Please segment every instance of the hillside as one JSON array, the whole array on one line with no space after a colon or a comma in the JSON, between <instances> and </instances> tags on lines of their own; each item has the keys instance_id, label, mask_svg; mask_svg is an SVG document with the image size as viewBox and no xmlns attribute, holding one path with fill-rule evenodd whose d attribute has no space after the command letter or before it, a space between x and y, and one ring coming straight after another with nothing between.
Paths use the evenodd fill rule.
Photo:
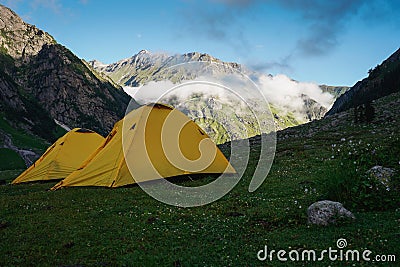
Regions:
<instances>
[{"instance_id":1,"label":"hillside","mask_svg":"<svg viewBox=\"0 0 400 267\"><path fill-rule=\"evenodd\" d=\"M215 119L221 122L231 122L234 138L240 139L243 128L254 137L244 140L235 140L218 146L229 159L231 144L237 146L238 159L250 158L245 171L235 188L219 200L204 206L185 208L167 205L152 198L136 185L112 189L99 187L78 187L49 191L57 182L32 183L16 185L9 184L24 167L24 160L29 161L31 152L38 153L47 147L50 140L64 132L54 121L70 126L79 122L97 130L108 125L118 111L117 102L119 97L125 98L124 94L99 72L90 70L94 64L87 65L44 33L31 26L32 34L23 27L22 36L31 34L32 47L12 43L9 32L2 34L1 80L0 153L2 160L0 164L0 266L292 266L296 262L275 260L258 261L257 254L262 249L291 251L300 255L311 250L322 252L330 248L337 250L338 239L345 239L347 250L371 251L371 259L378 255L399 257L400 156L400 130L398 126L400 109L400 91L370 101L374 111L369 121L355 119L353 107L317 120L312 119L325 112L315 98L297 92L284 100L301 105L301 118L310 122L298 125L298 114L281 112L288 107L277 101L270 106L275 122L292 127L276 132L277 141L272 167L263 184L253 193L248 190L258 164L263 167L266 162L260 160L263 139L254 130L252 119L246 117L238 102L231 102L232 106L225 105L224 98L211 97L207 94L189 94L189 98L199 100L185 102L173 96L168 100L194 117ZM307 209L314 202L327 199L340 202L355 215L355 220L338 219L337 223L325 227L308 224ZM171 181L186 187L201 186L215 181L215 177L207 175L199 177L190 175ZM321 262L301 261L300 265L341 266L361 265L369 266L371 261L333 261L325 257ZM375 166L381 166L392 169L393 176L379 180L366 172ZM263 113L257 98L248 102L264 124L268 124L270 114ZM198 119L212 132L220 133L224 132L216 122ZM347 89L325 87L330 93L338 94ZM273 76L263 77L268 86L274 83ZM294 88L300 83L281 77L285 81ZM385 262L381 266L396 266L395 262ZM228 140L220 134L217 140L222 143ZM13 18L14 14L7 13L7 18ZM5 24L1 15L0 27ZM88 101L80 102L80 96ZM176 72L177 79L183 76Z\"/></svg>"},{"instance_id":2,"label":"hillside","mask_svg":"<svg viewBox=\"0 0 400 267\"><path fill-rule=\"evenodd\" d=\"M195 266L283 266L278 260L261 262L257 260L257 252L267 245L269 250L278 249L302 251L306 249L313 249L319 252L330 247L335 248L338 238L345 238L348 245L345 249L372 250L371 259L376 255L398 255L400 249L398 240L400 171L398 161L400 138L398 115L400 110L399 92L373 101L377 117L370 123L353 123L353 109L316 121L277 132L278 141L275 158L271 171L261 187L253 193L248 193L248 187L258 160L260 145L259 136L250 139L251 151L249 164L244 176L235 188L223 198L209 205L193 208L182 208L166 205L150 197L137 186L113 189L95 188L69 188L55 192L45 191L56 183L42 183L13 186L0 184L0 229L2 237L0 248L0 262L1 266L30 265L53 266L117 266L128 265ZM314 202L326 198L342 202L356 217L356 221L342 221L335 225L324 227L307 224L306 208ZM376 165L393 168L398 173L391 182L391 191L371 188L365 171ZM213 177L191 178L178 183L184 186L197 186L213 181ZM317 266L333 265L326 257ZM356 262L334 262L337 266L351 265ZM219 146L228 155L229 144ZM360 266L368 266L369 262L359 261ZM395 266L394 262L387 262L385 266Z\"/></svg>"},{"instance_id":3,"label":"hillside","mask_svg":"<svg viewBox=\"0 0 400 267\"><path fill-rule=\"evenodd\" d=\"M66 131L58 125L66 126L70 128L83 127L92 129L104 135L111 129L116 121L123 117L130 98L121 88L96 75L78 58L69 50L56 42L52 36L30 24L25 23L19 16L9 9L0 4L0 118L2 122L0 129L0 146L17 151L36 149L28 142L22 142L18 135L24 135L23 139L36 139L40 143L39 147L45 147Z\"/></svg>"},{"instance_id":4,"label":"hillside","mask_svg":"<svg viewBox=\"0 0 400 267\"><path fill-rule=\"evenodd\" d=\"M375 99L400 91L400 49L396 50L390 57L374 68L369 70L369 76L366 78L358 82L349 90L337 99L331 109L325 114L328 116L370 102Z\"/></svg>"}]
</instances>

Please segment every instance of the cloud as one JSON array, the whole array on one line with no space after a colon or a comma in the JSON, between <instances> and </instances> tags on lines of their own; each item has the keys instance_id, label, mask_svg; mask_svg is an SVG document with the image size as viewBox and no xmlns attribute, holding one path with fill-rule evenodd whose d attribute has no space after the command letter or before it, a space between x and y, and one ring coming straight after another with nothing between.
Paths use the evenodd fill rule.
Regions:
<instances>
[{"instance_id":1,"label":"cloud","mask_svg":"<svg viewBox=\"0 0 400 267\"><path fill-rule=\"evenodd\" d=\"M297 40L297 50L301 55L312 56L319 56L328 53L339 43L338 36L345 28L345 23L349 16L356 14L359 9L364 5L363 1L359 0L337 0L333 1L319 0L306 0L302 1L292 0L232 0L213 0L213 2L217 2L224 5L229 9L235 10L247 8L257 5L276 5L283 9L296 12L300 15L307 25L308 30L306 35Z\"/></svg>"},{"instance_id":2,"label":"cloud","mask_svg":"<svg viewBox=\"0 0 400 267\"><path fill-rule=\"evenodd\" d=\"M261 75L258 77L257 84L269 102L289 112L301 114L304 110L304 102L301 95L306 95L317 102L324 107L328 109L332 104L334 100L333 96L328 93L324 93L318 85L314 83L303 82L299 82L292 80L285 75L280 74L275 76L267 75Z\"/></svg>"},{"instance_id":3,"label":"cloud","mask_svg":"<svg viewBox=\"0 0 400 267\"><path fill-rule=\"evenodd\" d=\"M240 8L232 8L224 3L221 4L217 1L210 0L205 2L193 1L187 1L188 4L182 8L181 13L183 16L184 23L179 27L180 31L178 34L181 37L189 36L191 39L194 35L197 38L205 38L209 40L222 43L235 50L239 54L244 55L250 46L249 40L245 37L245 33L242 26L237 19L241 17L244 10ZM247 2L238 0L237 5L241 2Z\"/></svg>"},{"instance_id":4,"label":"cloud","mask_svg":"<svg viewBox=\"0 0 400 267\"><path fill-rule=\"evenodd\" d=\"M290 64L290 61L293 55L289 55L280 60L261 61L253 60L250 61L246 63L251 69L256 71L259 72L264 72L273 70L277 70L278 73L283 73L281 72L287 73L292 71L293 70Z\"/></svg>"},{"instance_id":5,"label":"cloud","mask_svg":"<svg viewBox=\"0 0 400 267\"><path fill-rule=\"evenodd\" d=\"M308 30L305 36L301 37L297 42L297 48L300 53L307 56L318 56L330 53L340 42L339 35L346 30L346 24L352 16L359 16L363 18L365 23L373 23L377 21L390 20L400 21L398 14L400 10L397 0L390 0L386 1L374 0L367 1L359 0L337 0L333 1L319 0L305 0L301 1L295 0L213 0L234 9L253 6L261 4L264 5L277 5L284 9L291 11L298 12L307 23Z\"/></svg>"},{"instance_id":6,"label":"cloud","mask_svg":"<svg viewBox=\"0 0 400 267\"><path fill-rule=\"evenodd\" d=\"M367 1L359 0L337 0L333 1L319 0L305 0L301 1L295 0L210 0L202 2L198 5L199 1L186 1L187 8L183 11L188 15L185 17L186 31L196 35L206 37L211 40L223 43L228 47L232 47L242 58L249 57L248 51L255 46L244 31L247 19L255 19L252 14L257 14L254 9L276 7L284 11L298 14L299 22L304 24L305 32L293 39L293 50L287 52L287 57L283 57L281 61L277 60L248 64L258 70L276 68L283 70L290 70L292 60L301 57L319 57L332 53L341 42L341 34L345 32L352 17L357 16L363 20L366 24L389 19L399 21L399 6L395 0L384 1L374 0ZM261 29L269 25L260 25Z\"/></svg>"},{"instance_id":7,"label":"cloud","mask_svg":"<svg viewBox=\"0 0 400 267\"><path fill-rule=\"evenodd\" d=\"M190 81L184 81L178 85L168 80L158 81L152 81L143 86L135 87L124 87L124 91L137 101L142 104L156 102L168 102L168 100L177 96L181 102L190 99L195 95L202 95L205 97L216 97L225 101L229 101L228 94L232 98L233 97L230 92L224 89L220 86L223 82L228 87L233 87L233 81L228 81L231 86L220 80L210 77L206 77L202 76ZM203 82L207 80L207 84Z\"/></svg>"},{"instance_id":8,"label":"cloud","mask_svg":"<svg viewBox=\"0 0 400 267\"><path fill-rule=\"evenodd\" d=\"M62 4L60 0L33 0L31 3L32 8L35 9L42 7L48 9L57 14L63 13L62 12L63 8Z\"/></svg>"},{"instance_id":9,"label":"cloud","mask_svg":"<svg viewBox=\"0 0 400 267\"><path fill-rule=\"evenodd\" d=\"M240 7L247 6L255 2L254 0L212 0L212 2L224 3L224 4L236 6Z\"/></svg>"},{"instance_id":10,"label":"cloud","mask_svg":"<svg viewBox=\"0 0 400 267\"><path fill-rule=\"evenodd\" d=\"M124 87L124 90L131 96L140 103L161 102L171 103L171 99L178 103L182 103L188 101L193 98L193 95L202 95L202 101L212 97L229 104L233 107L239 103L244 104L243 100L253 102L254 99L259 100L265 97L268 102L276 107L282 114L291 112L300 120L304 120L305 116L305 105L302 96L305 95L316 101L322 106L329 109L334 100L333 96L327 92L323 92L319 86L314 83L300 82L294 81L285 75L278 75L274 76L262 74L258 74L253 77L256 87L241 77L237 77L227 76L222 78L210 77L199 77L192 81L186 81L179 85L175 84L168 80L155 82L153 81L141 87ZM236 94L222 87L235 89ZM260 91L256 91L257 86ZM210 83L201 83L205 81ZM218 86L213 84L224 85Z\"/></svg>"},{"instance_id":11,"label":"cloud","mask_svg":"<svg viewBox=\"0 0 400 267\"><path fill-rule=\"evenodd\" d=\"M303 18L308 24L308 31L307 35L300 38L297 42L297 48L302 55L309 56L318 56L330 53L339 43L338 36L345 30L346 22L351 16L356 15L364 3L360 0L338 0L334 1L312 0L299 1L289 0L278 1L285 8L299 12Z\"/></svg>"}]
</instances>

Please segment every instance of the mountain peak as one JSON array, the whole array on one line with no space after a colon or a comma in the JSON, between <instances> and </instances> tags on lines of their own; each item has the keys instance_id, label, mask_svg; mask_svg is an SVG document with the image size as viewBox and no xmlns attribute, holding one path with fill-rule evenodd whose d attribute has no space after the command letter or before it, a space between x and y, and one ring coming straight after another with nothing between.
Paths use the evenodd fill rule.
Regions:
<instances>
[{"instance_id":1,"label":"mountain peak","mask_svg":"<svg viewBox=\"0 0 400 267\"><path fill-rule=\"evenodd\" d=\"M139 51L138 55L146 54L150 54L150 52L148 51L149 50L143 49Z\"/></svg>"},{"instance_id":2,"label":"mountain peak","mask_svg":"<svg viewBox=\"0 0 400 267\"><path fill-rule=\"evenodd\" d=\"M243 70L242 66L237 63L224 62L206 53L192 52L183 54L151 53L147 50L142 50L130 58L124 59L114 63L106 65L97 64L90 62L91 66L98 72L108 75L114 82L123 86L139 86L151 81L169 80L175 83L180 81L193 79L202 75L206 75L211 73L230 73L236 70ZM198 65L198 69L195 71L192 69L185 69L181 68L179 72L174 66L178 66L190 62L198 62L219 63L211 66L206 64L202 65Z\"/></svg>"},{"instance_id":3,"label":"mountain peak","mask_svg":"<svg viewBox=\"0 0 400 267\"><path fill-rule=\"evenodd\" d=\"M194 61L198 61L213 62L218 62L222 63L222 61L206 53L194 52L189 52L191 53L187 53L183 54L183 57L188 58Z\"/></svg>"},{"instance_id":4,"label":"mountain peak","mask_svg":"<svg viewBox=\"0 0 400 267\"><path fill-rule=\"evenodd\" d=\"M54 44L55 42L54 38L47 33L30 24L26 23L12 10L0 4L0 45L1 51L6 53L15 59L24 58L27 56L37 55L45 44Z\"/></svg>"},{"instance_id":5,"label":"mountain peak","mask_svg":"<svg viewBox=\"0 0 400 267\"><path fill-rule=\"evenodd\" d=\"M96 60L90 60L92 61L86 62L93 68L100 68L107 65L108 64L105 64L100 61L95 59Z\"/></svg>"},{"instance_id":6,"label":"mountain peak","mask_svg":"<svg viewBox=\"0 0 400 267\"><path fill-rule=\"evenodd\" d=\"M14 23L19 23L17 24L23 23L22 19L13 11L5 6L0 4L0 28L3 28L8 25L12 25Z\"/></svg>"},{"instance_id":7,"label":"mountain peak","mask_svg":"<svg viewBox=\"0 0 400 267\"><path fill-rule=\"evenodd\" d=\"M33 25L26 23L14 12L8 8L0 5L0 63L0 111L10 123L14 127L18 128L22 127L25 131L52 141L57 131L55 120L70 127L85 127L90 128L100 133L105 134L112 128L113 124L123 116L130 98L117 86L100 77L85 65L83 61L77 57L69 50L55 41L52 36Z\"/></svg>"}]
</instances>

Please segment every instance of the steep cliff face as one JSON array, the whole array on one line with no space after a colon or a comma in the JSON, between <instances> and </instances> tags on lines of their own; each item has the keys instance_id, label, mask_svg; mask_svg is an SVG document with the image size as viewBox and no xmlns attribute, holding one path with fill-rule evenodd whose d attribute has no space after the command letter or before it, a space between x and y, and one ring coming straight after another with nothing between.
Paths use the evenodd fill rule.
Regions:
<instances>
[{"instance_id":1,"label":"steep cliff face","mask_svg":"<svg viewBox=\"0 0 400 267\"><path fill-rule=\"evenodd\" d=\"M124 113L130 98L121 88L94 74L83 61L78 58L69 50L56 42L52 36L32 25L26 23L11 10L0 5L0 100L0 112L5 119L15 127L23 129L52 142L57 136L57 128L56 121L71 128L76 127L83 127L90 128L102 134L107 134L115 122L124 116Z\"/></svg>"},{"instance_id":2,"label":"steep cliff face","mask_svg":"<svg viewBox=\"0 0 400 267\"><path fill-rule=\"evenodd\" d=\"M43 45L48 44L54 44L56 43L53 37L47 33L39 29L32 25L26 23L15 13L11 10L1 5L0 6L0 28L1 32L0 41L0 46L3 53L6 53L15 59L25 59L29 60L29 57L38 54L41 50Z\"/></svg>"},{"instance_id":3,"label":"steep cliff face","mask_svg":"<svg viewBox=\"0 0 400 267\"><path fill-rule=\"evenodd\" d=\"M67 49L60 45L44 45L41 51L35 56L31 58L29 65L21 79L22 83L26 85L26 91L34 96L38 101L49 113L51 117L62 123L71 127L87 127L105 135L112 128L114 123L124 116L125 109L129 99L121 89L116 88L109 83L100 80L74 55Z\"/></svg>"},{"instance_id":4,"label":"steep cliff face","mask_svg":"<svg viewBox=\"0 0 400 267\"><path fill-rule=\"evenodd\" d=\"M54 140L57 136L57 126L46 110L42 107L34 97L34 96L26 92L19 82L20 75L18 73L19 69L16 65L15 60L10 56L6 54L0 53L0 116L13 126L12 127L21 131L25 131L39 136L49 141Z\"/></svg>"},{"instance_id":5,"label":"steep cliff face","mask_svg":"<svg viewBox=\"0 0 400 267\"><path fill-rule=\"evenodd\" d=\"M396 92L400 91L400 49L399 49L379 65L369 71L369 76L361 81L357 82L353 87L337 99L331 109L327 112L326 116L332 115L349 109Z\"/></svg>"}]
</instances>

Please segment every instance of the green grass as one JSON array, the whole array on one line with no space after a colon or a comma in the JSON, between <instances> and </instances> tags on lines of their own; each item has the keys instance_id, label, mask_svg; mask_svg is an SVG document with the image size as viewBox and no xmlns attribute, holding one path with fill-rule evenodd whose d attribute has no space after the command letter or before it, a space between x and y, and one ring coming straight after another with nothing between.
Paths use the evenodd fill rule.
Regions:
<instances>
[{"instance_id":1,"label":"green grass","mask_svg":"<svg viewBox=\"0 0 400 267\"><path fill-rule=\"evenodd\" d=\"M348 241L348 249L371 250L374 254L395 254L398 260L400 248L399 237L400 210L398 206L380 210L379 205L368 211L356 205L349 208L357 218L355 222L344 222L328 227L311 226L307 222L306 209L312 203L323 198L333 190L328 180L341 178L335 175L326 175L341 167L343 162L355 162L360 172L380 162L399 171L398 150L389 148L398 145L400 136L397 122L382 120L370 125L351 123L351 113L341 119L340 126L330 127L331 120L320 121L290 129L280 134L275 160L270 173L261 187L255 192L249 193L247 189L257 162L257 143L253 146L249 167L242 179L232 191L221 199L208 205L194 208L180 208L160 203L146 194L137 186L116 189L94 188L68 188L53 192L46 190L56 183L37 183L14 186L0 185L0 266L230 266L292 266L293 262L281 263L277 260L263 262L257 261L257 252L267 245L269 249L301 250L306 249L324 250L330 247L335 248L337 239L344 238ZM370 265L366 262L331 262L327 260L309 265L335 266ZM207 177L197 181L182 181L180 185L191 185L211 180ZM376 156L367 157L365 148L375 149ZM378 115L388 110L387 105L377 110ZM386 263L381 266L395 266L395 263ZM348 155L348 151L357 151L356 155ZM314 134L305 137L312 129ZM280 138L289 135L285 140Z\"/></svg>"},{"instance_id":2,"label":"green grass","mask_svg":"<svg viewBox=\"0 0 400 267\"><path fill-rule=\"evenodd\" d=\"M4 183L6 182L10 182L14 179L21 173L25 170L25 166L24 168L18 169L4 170L0 171L0 181Z\"/></svg>"},{"instance_id":3,"label":"green grass","mask_svg":"<svg viewBox=\"0 0 400 267\"><path fill-rule=\"evenodd\" d=\"M304 121L299 121L292 112L287 112L279 110L279 109L272 104L270 104L270 109L272 113L273 114L277 114L279 115L279 119L275 119L275 121L279 126L282 130L283 129L290 127L296 126L300 124L304 123Z\"/></svg>"},{"instance_id":4,"label":"green grass","mask_svg":"<svg viewBox=\"0 0 400 267\"><path fill-rule=\"evenodd\" d=\"M0 160L0 171L3 170L8 170L21 169L25 168L25 164L22 158L14 151L10 149L4 148L0 148L0 158L4 160Z\"/></svg>"},{"instance_id":5,"label":"green grass","mask_svg":"<svg viewBox=\"0 0 400 267\"><path fill-rule=\"evenodd\" d=\"M44 151L49 144L44 140L26 133L17 130L13 127L11 127L9 123L4 119L3 114L0 113L0 129L10 135L11 135L12 140L14 145L18 147L19 148L29 148L36 149L40 151Z\"/></svg>"}]
</instances>

